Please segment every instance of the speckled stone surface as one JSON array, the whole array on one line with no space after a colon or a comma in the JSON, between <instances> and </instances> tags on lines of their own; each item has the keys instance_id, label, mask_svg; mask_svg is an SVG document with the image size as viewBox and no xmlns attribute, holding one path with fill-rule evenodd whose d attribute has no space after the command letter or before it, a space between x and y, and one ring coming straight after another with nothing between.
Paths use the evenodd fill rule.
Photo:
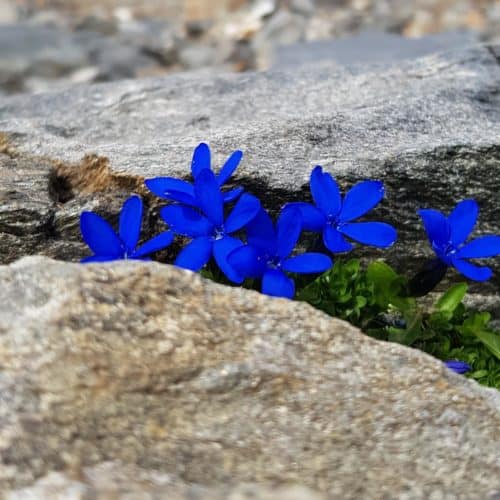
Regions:
<instances>
[{"instance_id":1,"label":"speckled stone surface","mask_svg":"<svg viewBox=\"0 0 500 500\"><path fill-rule=\"evenodd\" d=\"M34 481L55 470L74 475L85 484L85 468L113 460L170 476L203 488L234 487L242 483L300 485L331 498L488 499L500 491L500 397L497 391L486 389L447 370L440 362L415 350L370 339L348 324L331 318L305 304L270 298L248 290L218 286L186 271L154 263L124 263L91 266L63 263L39 257L27 258L0 269L0 492L32 487Z\"/></svg>"},{"instance_id":2,"label":"speckled stone surface","mask_svg":"<svg viewBox=\"0 0 500 500\"><path fill-rule=\"evenodd\" d=\"M156 471L149 471L136 466L114 462L106 462L94 466L81 468L77 474L67 474L59 472L52 472L37 481L31 486L10 491L6 496L6 500L52 500L56 499L67 500L115 500L119 499L134 500L328 500L327 496L301 485L279 486L245 483L232 485L204 486L185 482L173 476Z\"/></svg>"}]
</instances>

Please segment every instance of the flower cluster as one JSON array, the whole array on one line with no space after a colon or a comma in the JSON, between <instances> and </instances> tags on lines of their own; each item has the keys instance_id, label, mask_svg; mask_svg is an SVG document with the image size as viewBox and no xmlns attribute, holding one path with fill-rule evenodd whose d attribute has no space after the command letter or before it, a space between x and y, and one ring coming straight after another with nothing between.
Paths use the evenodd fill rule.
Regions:
<instances>
[{"instance_id":1,"label":"flower cluster","mask_svg":"<svg viewBox=\"0 0 500 500\"><path fill-rule=\"evenodd\" d=\"M351 251L354 245L345 238L365 244L385 248L393 244L397 237L395 229L388 224L380 222L354 222L357 218L364 215L381 201L384 195L383 184L379 181L367 181L358 183L342 198L339 187L331 175L318 166L311 172L310 187L315 205L300 202L290 203L283 207L274 226L269 214L257 198L240 187L227 190L223 188L238 166L242 157L242 151L233 152L216 175L212 169L210 149L207 144L201 143L194 152L191 164L193 183L171 177L159 177L146 180L145 184L153 194L171 202L162 208L160 214L170 229L137 248L142 214L142 203L139 197L133 196L126 201L120 216L120 226L118 235L105 220L91 212L84 212L81 217L81 228L83 237L95 255L85 258L83 262L123 259L143 259L151 253L167 247L173 240L173 234L191 239L176 258L175 265L194 271L200 271L213 257L218 267L230 281L240 284L247 278L260 279L262 292L274 296L293 298L295 292L294 280L290 273L306 274L324 272L332 267L333 261L325 252L337 253ZM324 244L324 252L317 252L293 253L303 230L321 233Z\"/></svg>"},{"instance_id":2,"label":"flower cluster","mask_svg":"<svg viewBox=\"0 0 500 500\"><path fill-rule=\"evenodd\" d=\"M81 262L99 262L120 259L147 259L149 255L170 245L176 234L191 239L175 260L175 265L198 272L213 258L224 275L234 283L240 284L247 278L262 279L262 292L275 296L294 297L294 281L287 273L320 273L329 269L333 264L331 257L321 252L308 252L291 256L302 231L318 232L321 236L325 252L338 253L352 251L352 240L362 244L383 248L393 245L397 237L396 230L389 224L382 222L356 222L357 218L365 215L384 198L383 182L372 180L358 182L342 197L340 189L334 178L319 166L313 168L310 179L310 190L314 204L299 202L289 203L282 208L275 226L258 199L240 187L227 190L223 188L238 166L243 155L241 151L233 152L216 175L212 169L210 148L202 143L195 148L191 164L192 183L172 177L159 177L145 180L146 187L158 197L172 202L161 209L161 216L170 228L136 248L139 240L143 206L139 196L131 196L125 203L120 214L119 231L115 232L108 222L93 212L84 212L81 216L81 230L84 239L94 253ZM429 269L437 277L430 280L432 288L441 279L448 268L453 267L471 280L484 281L492 276L491 268L473 265L465 259L490 257L500 254L500 236L490 235L466 241L477 220L479 209L475 200L465 200L458 203L448 217L435 209L423 209L419 212L436 258L429 263L423 275L428 280ZM242 238L246 232L246 243Z\"/></svg>"}]
</instances>

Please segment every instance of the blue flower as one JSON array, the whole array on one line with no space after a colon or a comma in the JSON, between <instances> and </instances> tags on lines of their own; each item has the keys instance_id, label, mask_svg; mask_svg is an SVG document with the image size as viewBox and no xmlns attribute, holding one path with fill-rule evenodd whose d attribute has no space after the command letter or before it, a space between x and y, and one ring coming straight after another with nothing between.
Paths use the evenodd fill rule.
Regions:
<instances>
[{"instance_id":1,"label":"blue flower","mask_svg":"<svg viewBox=\"0 0 500 500\"><path fill-rule=\"evenodd\" d=\"M301 202L297 203L290 203L287 207L294 207L300 211L303 222L303 229L322 233L324 245L332 252L349 252L354 246L344 238L348 237L363 244L384 248L391 246L397 238L396 230L390 225L382 222L351 222L355 219L365 214L380 202L384 195L383 183L379 181L367 181L359 182L348 191L343 200L337 183L329 173L324 173L322 167L318 166L312 170L310 181L310 189L315 205Z\"/></svg>"},{"instance_id":2,"label":"blue flower","mask_svg":"<svg viewBox=\"0 0 500 500\"><path fill-rule=\"evenodd\" d=\"M471 370L471 366L468 364L464 362L456 360L449 360L444 362L445 365L450 369L455 372L459 374L462 374L467 372Z\"/></svg>"},{"instance_id":3,"label":"blue flower","mask_svg":"<svg viewBox=\"0 0 500 500\"><path fill-rule=\"evenodd\" d=\"M213 172L208 169L204 169L196 176L194 186L195 206L200 208L196 209L183 205L175 204L164 207L161 211L161 215L175 233L193 238L191 242L181 251L174 263L178 266L198 272L209 260L212 255L223 273L232 281L240 284L245 278L238 273L227 263L227 255L237 247L243 245L241 241L229 235L244 228L257 214L260 209L260 203L257 198L247 193L241 196L228 216L224 220L224 202L219 183Z\"/></svg>"},{"instance_id":4,"label":"blue flower","mask_svg":"<svg viewBox=\"0 0 500 500\"><path fill-rule=\"evenodd\" d=\"M477 238L465 243L477 220L479 208L475 200L464 200L459 202L448 217L439 211L432 209L424 209L417 211L422 219L431 245L438 258L447 266L456 268L462 274L475 281L486 281L492 276L492 270L488 267L483 267L474 265L463 259L474 258L483 258L490 257L500 254L500 236L490 235Z\"/></svg>"},{"instance_id":5,"label":"blue flower","mask_svg":"<svg viewBox=\"0 0 500 500\"><path fill-rule=\"evenodd\" d=\"M149 190L159 197L165 199L196 207L197 202L193 184L183 180L171 177L159 177L146 180L145 183ZM191 167L192 175L195 181L200 173L206 169L211 170L211 153L208 145L204 143L200 143L194 150ZM216 177L217 183L219 187L223 186L235 171L239 164L243 155L241 151L237 150L231 154ZM223 199L224 203L228 203L238 198L243 193L243 188L239 187L223 193Z\"/></svg>"},{"instance_id":6,"label":"blue flower","mask_svg":"<svg viewBox=\"0 0 500 500\"><path fill-rule=\"evenodd\" d=\"M162 232L136 249L139 239L143 208L143 204L141 198L137 196L131 196L124 204L120 213L119 230L117 235L109 223L98 215L92 212L82 212L80 219L80 228L84 240L95 254L82 259L81 262L100 262L124 259L145 259L147 255L160 250L170 245L173 240L174 234L169 231Z\"/></svg>"},{"instance_id":7,"label":"blue flower","mask_svg":"<svg viewBox=\"0 0 500 500\"><path fill-rule=\"evenodd\" d=\"M229 263L241 274L246 277L262 279L262 292L272 296L293 298L295 291L294 280L287 276L284 272L305 273L316 273L323 272L332 267L332 260L327 256L320 253L306 253L292 257L289 256L296 244L301 231L301 219L300 212L295 209L285 208L280 215L275 228L267 212L262 209L257 216L247 227L247 238L248 244L232 251L228 256Z\"/></svg>"}]
</instances>

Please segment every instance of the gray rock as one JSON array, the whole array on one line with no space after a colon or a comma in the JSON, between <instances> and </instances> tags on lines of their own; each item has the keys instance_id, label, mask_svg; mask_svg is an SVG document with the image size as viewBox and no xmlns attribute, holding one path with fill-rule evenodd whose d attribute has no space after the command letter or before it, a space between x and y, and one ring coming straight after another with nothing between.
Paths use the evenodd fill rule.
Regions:
<instances>
[{"instance_id":1,"label":"gray rock","mask_svg":"<svg viewBox=\"0 0 500 500\"><path fill-rule=\"evenodd\" d=\"M261 31L257 33L254 39L254 45L258 46L265 43L270 43L280 45L290 44L302 39L305 30L306 22L303 16L284 10L279 10L270 18Z\"/></svg>"},{"instance_id":2,"label":"gray rock","mask_svg":"<svg viewBox=\"0 0 500 500\"><path fill-rule=\"evenodd\" d=\"M23 26L35 26L37 27L42 26L48 28L54 28L60 30L67 31L68 29L69 21L68 16L63 13L60 9L42 9L44 10L30 11L32 10L25 11L21 17Z\"/></svg>"},{"instance_id":3,"label":"gray rock","mask_svg":"<svg viewBox=\"0 0 500 500\"><path fill-rule=\"evenodd\" d=\"M72 72L68 77L71 83L74 84L89 83L97 81L100 73L98 66L86 66Z\"/></svg>"},{"instance_id":4,"label":"gray rock","mask_svg":"<svg viewBox=\"0 0 500 500\"><path fill-rule=\"evenodd\" d=\"M371 217L388 220L397 226L401 240L388 253L367 248L355 251L355 255L386 258L399 269L411 273L431 254L416 212L419 207L434 207L448 212L458 200L473 196L482 206L478 232L499 232L500 150L500 110L498 90L500 80L499 47L479 45L388 66L359 68L355 71L329 63L279 72L225 76L181 75L155 79L88 86L43 95L3 98L0 102L0 131L6 132L23 161L39 163L39 156L77 164L85 153L93 152L109 158L110 166L137 191L144 177L162 175L187 176L193 147L202 140L211 142L216 166L234 149L242 148L246 154L234 179L262 198L264 204L276 212L282 203L307 197L311 167L321 163L345 187L365 178L379 178L385 181L387 198ZM94 185L94 171L81 165L59 176L68 186L78 171L78 186L71 190L71 211L60 203L55 206L72 219L71 241L79 240L77 216L90 192L98 199L106 187ZM27 253L22 234L10 230L6 233L13 248L0 256L3 263ZM489 283L473 286L471 291L498 299L500 264L494 263L495 276ZM63 252L68 232L54 236L49 255L65 259L76 257ZM110 184L107 194L121 185L116 199L123 200L125 182ZM13 171L3 168L2 178L9 178ZM157 220L153 212L147 220Z\"/></svg>"},{"instance_id":5,"label":"gray rock","mask_svg":"<svg viewBox=\"0 0 500 500\"><path fill-rule=\"evenodd\" d=\"M166 67L177 62L177 45L180 34L173 28L163 21L147 20L138 20L121 25L120 42L139 47L142 53L147 55Z\"/></svg>"},{"instance_id":6,"label":"gray rock","mask_svg":"<svg viewBox=\"0 0 500 500\"><path fill-rule=\"evenodd\" d=\"M331 318L305 304L267 297L252 291L217 285L187 271L155 263L126 262L96 266L63 263L36 256L0 268L0 469L0 490L19 500L31 492L50 491L50 484L75 490L75 498L106 487L118 493L126 482L134 492L142 482L144 494L175 486L176 480L220 493L226 488L239 490L243 483L302 485L329 498L357 499L362 498L488 498L500 489L500 397L497 391L484 388L446 369L443 364L427 355L398 345L375 341L343 322ZM102 464L109 461L122 463L114 468Z\"/></svg>"},{"instance_id":7,"label":"gray rock","mask_svg":"<svg viewBox=\"0 0 500 500\"><path fill-rule=\"evenodd\" d=\"M0 0L0 25L11 24L17 22L18 18L18 14L16 6L9 0Z\"/></svg>"},{"instance_id":8,"label":"gray rock","mask_svg":"<svg viewBox=\"0 0 500 500\"><path fill-rule=\"evenodd\" d=\"M133 45L122 45L110 40L103 41L92 60L94 64L100 68L99 81L113 81L128 78L134 78L139 71L155 64L153 60L142 52L141 48Z\"/></svg>"},{"instance_id":9,"label":"gray rock","mask_svg":"<svg viewBox=\"0 0 500 500\"><path fill-rule=\"evenodd\" d=\"M106 31L105 26L89 26L89 30L82 29L90 24L89 20L81 26L82 30L73 33L56 27L36 26L26 23L21 23L0 29L0 86L11 92L31 91L38 92L71 86L74 74L88 67L98 68L98 72L92 80L99 81L111 81L138 76L152 68L175 62L175 48L172 34L158 29L147 37L136 32L134 37L130 32L113 37L103 35L97 30Z\"/></svg>"},{"instance_id":10,"label":"gray rock","mask_svg":"<svg viewBox=\"0 0 500 500\"><path fill-rule=\"evenodd\" d=\"M195 19L186 21L185 26L186 33L188 37L194 39L198 39L207 33L213 25L213 20L207 19Z\"/></svg>"},{"instance_id":11,"label":"gray rock","mask_svg":"<svg viewBox=\"0 0 500 500\"><path fill-rule=\"evenodd\" d=\"M250 16L256 18L265 19L273 15L278 9L278 5L276 0L256 0L250 3Z\"/></svg>"},{"instance_id":12,"label":"gray rock","mask_svg":"<svg viewBox=\"0 0 500 500\"><path fill-rule=\"evenodd\" d=\"M290 0L290 9L300 14L307 15L313 15L315 11L316 6L314 0Z\"/></svg>"},{"instance_id":13,"label":"gray rock","mask_svg":"<svg viewBox=\"0 0 500 500\"><path fill-rule=\"evenodd\" d=\"M197 69L209 66L212 66L218 62L218 52L216 48L208 45L187 43L179 49L178 56L180 64L187 69Z\"/></svg>"},{"instance_id":14,"label":"gray rock","mask_svg":"<svg viewBox=\"0 0 500 500\"><path fill-rule=\"evenodd\" d=\"M2 26L0 30L0 84L4 81L20 80L27 77L40 77L52 79L60 77L79 67L86 65L88 60L86 51L72 40L71 35L66 32L39 26L31 26L27 24L20 23L11 25ZM21 82L20 87L14 90L23 90Z\"/></svg>"},{"instance_id":15,"label":"gray rock","mask_svg":"<svg viewBox=\"0 0 500 500\"><path fill-rule=\"evenodd\" d=\"M85 17L80 21L76 24L75 29L85 31L98 33L102 35L109 36L114 35L118 32L118 28L116 20L111 19L107 19L93 15L90 15Z\"/></svg>"},{"instance_id":16,"label":"gray rock","mask_svg":"<svg viewBox=\"0 0 500 500\"><path fill-rule=\"evenodd\" d=\"M16 260L19 248L16 249L16 242L21 238L23 242L22 253L39 253L50 240L50 229L53 216L53 204L49 192L48 182L52 164L46 161L28 162L11 158L5 154L0 156L0 169L2 173L2 181L0 189L0 210L1 216L0 231L2 235L0 239L0 252L6 261ZM3 174L8 171L8 176Z\"/></svg>"},{"instance_id":17,"label":"gray rock","mask_svg":"<svg viewBox=\"0 0 500 500\"><path fill-rule=\"evenodd\" d=\"M478 42L476 37L470 33L442 33L414 39L388 33L365 32L355 36L338 39L310 42L301 42L289 45L277 47L274 54L274 66L278 69L284 69L306 64L310 64L328 61L333 61L344 66L362 66L360 71L366 71L366 65L382 65L391 66L398 62L426 56L438 52L453 51Z\"/></svg>"}]
</instances>

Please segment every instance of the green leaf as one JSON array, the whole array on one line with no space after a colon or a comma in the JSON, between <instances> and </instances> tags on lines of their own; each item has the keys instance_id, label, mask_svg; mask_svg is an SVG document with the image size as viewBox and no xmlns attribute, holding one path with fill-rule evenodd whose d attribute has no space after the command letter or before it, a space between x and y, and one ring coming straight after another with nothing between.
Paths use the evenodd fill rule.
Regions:
<instances>
[{"instance_id":1,"label":"green leaf","mask_svg":"<svg viewBox=\"0 0 500 500\"><path fill-rule=\"evenodd\" d=\"M500 333L492 331L484 330L480 330L474 332L477 337L500 361Z\"/></svg>"},{"instance_id":2,"label":"green leaf","mask_svg":"<svg viewBox=\"0 0 500 500\"><path fill-rule=\"evenodd\" d=\"M388 328L389 333L388 338L389 341L395 342L406 345L410 345L418 339L421 333L422 323L422 318L420 315L416 315L412 320L408 327L404 329L396 328L392 327Z\"/></svg>"},{"instance_id":3,"label":"green leaf","mask_svg":"<svg viewBox=\"0 0 500 500\"><path fill-rule=\"evenodd\" d=\"M431 328L444 331L449 331L454 327L451 323L452 317L453 317L453 313L449 311L435 311L430 314L428 318L428 324Z\"/></svg>"},{"instance_id":4,"label":"green leaf","mask_svg":"<svg viewBox=\"0 0 500 500\"><path fill-rule=\"evenodd\" d=\"M369 264L366 273L368 281L373 283L374 287L374 293L376 302L380 307L385 308L390 304L392 298L398 294L399 290L398 282L400 281L399 275L387 264L381 261L376 261Z\"/></svg>"},{"instance_id":5,"label":"green leaf","mask_svg":"<svg viewBox=\"0 0 500 500\"><path fill-rule=\"evenodd\" d=\"M385 287L400 276L387 264L382 261L374 261L368 265L366 273L369 280L375 283L381 287Z\"/></svg>"},{"instance_id":6,"label":"green leaf","mask_svg":"<svg viewBox=\"0 0 500 500\"><path fill-rule=\"evenodd\" d=\"M367 301L366 297L362 296L356 296L356 307L358 308L362 308L366 306L367 305Z\"/></svg>"},{"instance_id":7,"label":"green leaf","mask_svg":"<svg viewBox=\"0 0 500 500\"><path fill-rule=\"evenodd\" d=\"M436 309L443 313L453 313L458 306L462 301L467 291L468 287L466 283L459 283L450 287L439 299L436 304Z\"/></svg>"},{"instance_id":8,"label":"green leaf","mask_svg":"<svg viewBox=\"0 0 500 500\"><path fill-rule=\"evenodd\" d=\"M488 312L471 312L470 316L465 319L462 326L457 327L459 332L465 335L476 335L477 332L487 328L487 326L490 320L491 316Z\"/></svg>"}]
</instances>

